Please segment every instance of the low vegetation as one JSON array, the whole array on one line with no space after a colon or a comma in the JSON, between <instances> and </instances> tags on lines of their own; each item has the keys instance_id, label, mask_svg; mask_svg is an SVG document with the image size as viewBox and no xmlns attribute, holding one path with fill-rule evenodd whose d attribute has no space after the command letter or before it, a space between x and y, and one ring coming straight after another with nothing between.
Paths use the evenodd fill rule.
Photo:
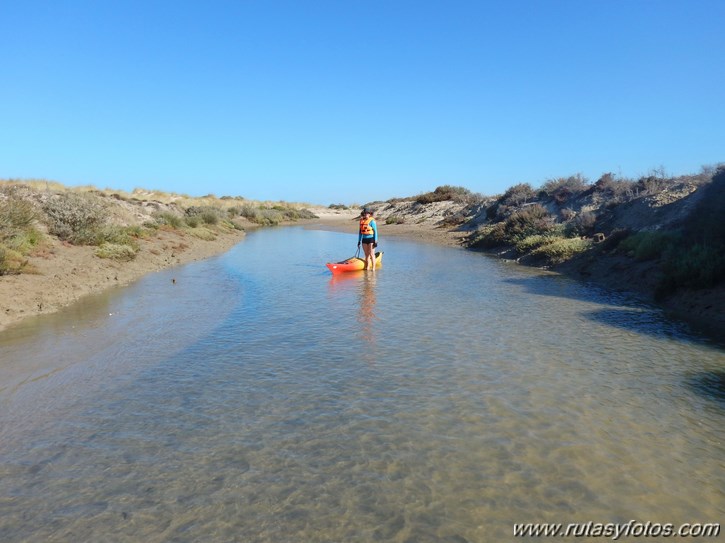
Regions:
<instances>
[{"instance_id":1,"label":"low vegetation","mask_svg":"<svg viewBox=\"0 0 725 543\"><path fill-rule=\"evenodd\" d=\"M443 201L451 201L463 203L468 203L477 197L469 190L463 187L448 185L438 186L434 191L422 194L416 197L415 201L420 204L426 204Z\"/></svg>"},{"instance_id":2,"label":"low vegetation","mask_svg":"<svg viewBox=\"0 0 725 543\"><path fill-rule=\"evenodd\" d=\"M669 178L660 170L636 180L618 178L610 173L603 174L593 185L579 175L548 180L537 190L526 182L513 186L487 206L483 214L472 218L469 224L474 225L469 241L471 247L510 253L516 257L547 265L555 265L585 253L594 259L614 255L631 259L632 263L647 262L654 265L660 278L655 291L656 297L663 298L682 288L696 289L713 287L725 281L725 166L704 169L700 174ZM692 209L686 205L690 196L699 203Z\"/></svg>"},{"instance_id":3,"label":"low vegetation","mask_svg":"<svg viewBox=\"0 0 725 543\"><path fill-rule=\"evenodd\" d=\"M405 222L405 217L402 215L390 215L385 219L386 223L391 225L398 224L404 224Z\"/></svg>"},{"instance_id":4,"label":"low vegetation","mask_svg":"<svg viewBox=\"0 0 725 543\"><path fill-rule=\"evenodd\" d=\"M414 197L392 199L372 206L383 210L386 224L435 221L436 226L454 228L469 232L468 246L543 266L554 266L567 261L589 263L615 256L620 267L646 265L654 277L659 277L655 295L663 298L682 288L708 288L725 283L725 164L714 167L705 167L697 174L669 178L661 167L638 179L629 179L607 172L593 183L580 174L548 179L537 188L529 183L516 183L499 196L485 197L458 186L443 185ZM450 204L441 208L440 202Z\"/></svg>"},{"instance_id":5,"label":"low vegetation","mask_svg":"<svg viewBox=\"0 0 725 543\"><path fill-rule=\"evenodd\" d=\"M213 240L223 231L232 229L244 230L240 220L245 219L260 225L273 225L316 216L300 205L283 203L253 202L240 197L225 196L218 198L212 194L194 198L184 195L136 189L130 194L109 189L101 190L89 186L70 188L57 183L43 180L0 180L0 275L33 271L28 259L44 245L55 238L67 244L95 247L94 254L100 258L127 261L134 259L140 250L142 239L156 236L159 230L175 231L205 240Z\"/></svg>"},{"instance_id":6,"label":"low vegetation","mask_svg":"<svg viewBox=\"0 0 725 543\"><path fill-rule=\"evenodd\" d=\"M0 275L15 274L33 270L28 263L27 256L42 244L44 236L37 227L39 214L33 203L23 199L24 191L8 187L2 187L0 197Z\"/></svg>"}]
</instances>

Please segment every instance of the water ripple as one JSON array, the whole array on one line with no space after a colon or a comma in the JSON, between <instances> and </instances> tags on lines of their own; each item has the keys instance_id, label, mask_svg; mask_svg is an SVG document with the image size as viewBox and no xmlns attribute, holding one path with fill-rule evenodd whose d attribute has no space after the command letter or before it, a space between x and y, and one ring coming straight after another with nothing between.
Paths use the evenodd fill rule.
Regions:
<instances>
[{"instance_id":1,"label":"water ripple","mask_svg":"<svg viewBox=\"0 0 725 543\"><path fill-rule=\"evenodd\" d=\"M4 359L28 361L2 370L15 385L0 392L2 433L0 444L0 541L56 540L172 541L494 541L509 538L514 522L627 521L632 518L672 522L718 521L724 509L722 351L702 343L655 310L548 274L513 267L467 252L390 240L386 244L386 263L380 271L333 279L306 259L313 246L321 263L345 252L350 236L296 229L257 232L224 257L186 268L185 290L171 297L163 274L103 306L127 309L123 322L97 317L79 335L53 325L22 341L10 337L0 348ZM278 262L301 262L285 269Z\"/></svg>"}]
</instances>

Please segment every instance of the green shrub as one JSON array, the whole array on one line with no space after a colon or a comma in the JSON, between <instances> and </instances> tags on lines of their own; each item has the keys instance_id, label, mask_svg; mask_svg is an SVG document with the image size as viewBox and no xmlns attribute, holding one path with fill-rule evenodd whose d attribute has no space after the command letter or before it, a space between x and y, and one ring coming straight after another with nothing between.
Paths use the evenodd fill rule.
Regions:
<instances>
[{"instance_id":1,"label":"green shrub","mask_svg":"<svg viewBox=\"0 0 725 543\"><path fill-rule=\"evenodd\" d=\"M36 210L30 202L18 199L12 199L0 202L0 238L31 227L38 217Z\"/></svg>"},{"instance_id":2,"label":"green shrub","mask_svg":"<svg viewBox=\"0 0 725 543\"><path fill-rule=\"evenodd\" d=\"M89 193L78 194L74 193L59 193L44 201L42 206L45 214L49 232L54 235L73 244L89 244L94 237L96 232L105 222L104 206L101 200L96 195Z\"/></svg>"},{"instance_id":3,"label":"green shrub","mask_svg":"<svg viewBox=\"0 0 725 543\"><path fill-rule=\"evenodd\" d=\"M104 243L123 245L128 245L138 249L138 243L137 239L143 235L143 231L136 227L131 226L109 225L105 225L97 230L94 237L89 244L99 246Z\"/></svg>"},{"instance_id":4,"label":"green shrub","mask_svg":"<svg viewBox=\"0 0 725 543\"><path fill-rule=\"evenodd\" d=\"M28 262L20 252L10 249L0 244L0 276L5 275L12 275L22 273L28 264Z\"/></svg>"},{"instance_id":5,"label":"green shrub","mask_svg":"<svg viewBox=\"0 0 725 543\"><path fill-rule=\"evenodd\" d=\"M566 261L570 259L577 254L587 250L593 243L589 240L584 240L577 238L555 238L550 243L542 245L531 252L531 256L545 258L549 263L554 264Z\"/></svg>"},{"instance_id":6,"label":"green shrub","mask_svg":"<svg viewBox=\"0 0 725 543\"><path fill-rule=\"evenodd\" d=\"M268 225L278 225L283 219L283 215L279 211L271 209L260 209L257 216L259 224Z\"/></svg>"},{"instance_id":7,"label":"green shrub","mask_svg":"<svg viewBox=\"0 0 725 543\"><path fill-rule=\"evenodd\" d=\"M213 211L209 210L202 212L200 216L202 221L206 224L213 225L217 224L219 221L219 215Z\"/></svg>"},{"instance_id":8,"label":"green shrub","mask_svg":"<svg viewBox=\"0 0 725 543\"><path fill-rule=\"evenodd\" d=\"M123 227L127 235L137 239L142 238L148 238L150 234L149 230L141 226L137 225L132 225Z\"/></svg>"},{"instance_id":9,"label":"green shrub","mask_svg":"<svg viewBox=\"0 0 725 543\"><path fill-rule=\"evenodd\" d=\"M40 244L43 238L43 234L35 228L31 226L11 236L7 237L4 241L6 246L24 255L29 253Z\"/></svg>"},{"instance_id":10,"label":"green shrub","mask_svg":"<svg viewBox=\"0 0 725 543\"><path fill-rule=\"evenodd\" d=\"M198 217L203 224L216 225L222 219L226 219L229 213L220 208L213 206L191 206L184 211L185 217Z\"/></svg>"},{"instance_id":11,"label":"green shrub","mask_svg":"<svg viewBox=\"0 0 725 543\"><path fill-rule=\"evenodd\" d=\"M551 230L552 225L550 220L550 216L544 207L538 204L534 204L513 213L504 223L505 237L509 243L516 243L531 235L543 234Z\"/></svg>"},{"instance_id":12,"label":"green shrub","mask_svg":"<svg viewBox=\"0 0 725 543\"><path fill-rule=\"evenodd\" d=\"M530 252L539 247L547 244L552 242L553 238L549 235L544 235L538 234L536 235L528 236L515 244L516 250L520 253L524 254Z\"/></svg>"},{"instance_id":13,"label":"green shrub","mask_svg":"<svg viewBox=\"0 0 725 543\"><path fill-rule=\"evenodd\" d=\"M184 218L186 225L192 228L194 228L198 227L201 221L200 220L198 216L188 216Z\"/></svg>"},{"instance_id":14,"label":"green shrub","mask_svg":"<svg viewBox=\"0 0 725 543\"><path fill-rule=\"evenodd\" d=\"M670 247L664 255L662 269L664 273L662 279L657 286L655 296L661 299L682 287L696 289L712 287L725 280L725 252L715 247L698 244L693 246L681 247Z\"/></svg>"},{"instance_id":15,"label":"green shrub","mask_svg":"<svg viewBox=\"0 0 725 543\"><path fill-rule=\"evenodd\" d=\"M138 251L138 248L130 245L107 242L103 242L96 248L95 253L97 257L121 261L129 261L134 259Z\"/></svg>"},{"instance_id":16,"label":"green shrub","mask_svg":"<svg viewBox=\"0 0 725 543\"><path fill-rule=\"evenodd\" d=\"M640 231L623 240L619 245L618 249L622 252L631 253L634 258L639 261L653 260L661 257L666 250L679 244L682 238L679 233L668 231L664 232L656 231Z\"/></svg>"},{"instance_id":17,"label":"green shrub","mask_svg":"<svg viewBox=\"0 0 725 543\"><path fill-rule=\"evenodd\" d=\"M544 207L538 204L534 204L514 212L504 221L481 227L472 237L471 246L486 249L509 245L515 245L530 236L550 234L554 228L550 216Z\"/></svg>"},{"instance_id":18,"label":"green shrub","mask_svg":"<svg viewBox=\"0 0 725 543\"><path fill-rule=\"evenodd\" d=\"M296 210L297 215L299 219L307 220L310 219L315 219L319 218L318 216L314 214L311 210L305 208L301 208L303 209Z\"/></svg>"},{"instance_id":19,"label":"green shrub","mask_svg":"<svg viewBox=\"0 0 725 543\"><path fill-rule=\"evenodd\" d=\"M181 228L182 224L182 217L177 214L165 211L161 212L154 213L153 217L159 225L164 225L169 226L176 229Z\"/></svg>"},{"instance_id":20,"label":"green shrub","mask_svg":"<svg viewBox=\"0 0 725 543\"><path fill-rule=\"evenodd\" d=\"M405 219L403 216L399 215L390 215L384 220L386 220L386 224L403 224L405 223Z\"/></svg>"},{"instance_id":21,"label":"green shrub","mask_svg":"<svg viewBox=\"0 0 725 543\"><path fill-rule=\"evenodd\" d=\"M272 208L262 207L255 207L251 205L241 206L240 215L255 223L268 226L277 225L284 221L295 221L301 219L313 219L318 217L309 210L304 208L299 209L289 206L276 205Z\"/></svg>"},{"instance_id":22,"label":"green shrub","mask_svg":"<svg viewBox=\"0 0 725 543\"><path fill-rule=\"evenodd\" d=\"M490 249L499 247L507 244L508 242L505 231L504 223L501 222L490 225L486 225L478 229L476 233L473 236L469 246L484 249Z\"/></svg>"}]
</instances>

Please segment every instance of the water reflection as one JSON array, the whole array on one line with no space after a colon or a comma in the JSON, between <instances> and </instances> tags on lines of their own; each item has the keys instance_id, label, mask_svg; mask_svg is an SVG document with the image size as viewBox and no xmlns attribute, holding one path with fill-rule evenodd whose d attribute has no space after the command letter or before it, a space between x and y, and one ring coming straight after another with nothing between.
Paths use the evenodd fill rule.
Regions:
<instances>
[{"instance_id":1,"label":"water reflection","mask_svg":"<svg viewBox=\"0 0 725 543\"><path fill-rule=\"evenodd\" d=\"M358 319L360 326L360 332L363 339L369 346L368 352L372 361L375 354L375 346L376 336L374 328L376 297L375 286L377 273L368 272L362 277L360 292L360 302L358 314Z\"/></svg>"},{"instance_id":2,"label":"water reflection","mask_svg":"<svg viewBox=\"0 0 725 543\"><path fill-rule=\"evenodd\" d=\"M357 336L362 339L363 351L361 355L366 362L371 364L375 362L376 352L377 323L376 308L377 300L376 285L379 272L360 271L333 275L328 283L330 297L339 297L348 294L352 295L351 300L351 310L355 310L357 326Z\"/></svg>"}]
</instances>

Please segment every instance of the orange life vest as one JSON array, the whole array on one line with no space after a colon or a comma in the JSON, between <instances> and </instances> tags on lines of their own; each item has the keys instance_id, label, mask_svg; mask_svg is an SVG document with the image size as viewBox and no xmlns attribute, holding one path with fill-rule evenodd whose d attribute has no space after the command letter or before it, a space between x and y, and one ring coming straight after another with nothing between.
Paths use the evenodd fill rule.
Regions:
<instances>
[{"instance_id":1,"label":"orange life vest","mask_svg":"<svg viewBox=\"0 0 725 543\"><path fill-rule=\"evenodd\" d=\"M360 234L364 236L370 236L374 235L374 231L370 224L374 219L372 216L368 218L364 218L360 220Z\"/></svg>"}]
</instances>

